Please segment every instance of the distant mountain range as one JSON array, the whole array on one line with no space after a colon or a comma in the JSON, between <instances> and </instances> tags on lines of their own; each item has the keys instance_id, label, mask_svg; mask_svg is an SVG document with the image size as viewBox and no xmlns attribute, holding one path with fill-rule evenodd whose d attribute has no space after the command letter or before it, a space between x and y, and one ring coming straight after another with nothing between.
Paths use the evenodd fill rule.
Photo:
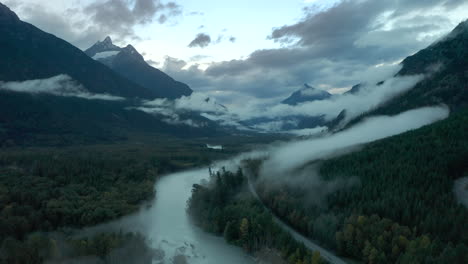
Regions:
<instances>
[{"instance_id":1,"label":"distant mountain range","mask_svg":"<svg viewBox=\"0 0 468 264\"><path fill-rule=\"evenodd\" d=\"M109 39L99 43L87 51L89 55L98 59L97 61L69 43L20 20L17 15L0 2L0 146L33 145L63 145L102 142L110 142L144 134L151 134L158 137L175 136L186 137L219 135L225 133L213 122L196 113L187 111L176 116L167 117L162 113L148 113L138 110L144 100L150 100L158 98L174 98L191 94L191 89L148 65L141 56L130 45L123 49L113 45ZM108 62L103 64L104 57L98 57L104 50L118 52L115 56L107 56ZM142 79L137 84L133 79ZM53 92L45 92L49 89Z\"/></svg>"},{"instance_id":2,"label":"distant mountain range","mask_svg":"<svg viewBox=\"0 0 468 264\"><path fill-rule=\"evenodd\" d=\"M305 83L303 88L295 92L289 97L282 101L281 103L291 105L296 105L302 103L328 99L332 96L331 94L324 90L317 89L312 87Z\"/></svg>"},{"instance_id":3,"label":"distant mountain range","mask_svg":"<svg viewBox=\"0 0 468 264\"><path fill-rule=\"evenodd\" d=\"M186 84L176 81L166 74L148 64L140 53L131 45L129 45L124 48L119 47L113 44L111 38L107 37L105 40L97 42L97 43L85 51L86 54L96 60L104 64L127 79L151 91L156 97L172 99L180 98L182 96L190 96L193 91Z\"/></svg>"},{"instance_id":4,"label":"distant mountain range","mask_svg":"<svg viewBox=\"0 0 468 264\"><path fill-rule=\"evenodd\" d=\"M279 117L259 118L254 118L249 120L245 120L240 123L246 126L257 130L272 131L284 131L300 129L312 128L326 124L326 120L324 119L324 115L319 113L315 116L305 115L292 115ZM302 88L294 92L287 98L280 102L282 104L296 106L300 104L316 101L326 100L332 97L332 95L326 91L315 88L305 83Z\"/></svg>"}]
</instances>

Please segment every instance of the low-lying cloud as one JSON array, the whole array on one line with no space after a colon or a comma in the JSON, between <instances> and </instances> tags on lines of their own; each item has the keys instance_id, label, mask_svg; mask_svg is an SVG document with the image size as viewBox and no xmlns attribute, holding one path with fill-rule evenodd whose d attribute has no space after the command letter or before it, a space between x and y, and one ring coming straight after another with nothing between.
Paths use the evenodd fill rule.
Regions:
<instances>
[{"instance_id":1,"label":"low-lying cloud","mask_svg":"<svg viewBox=\"0 0 468 264\"><path fill-rule=\"evenodd\" d=\"M76 97L91 100L99 100L118 101L125 100L125 98L106 94L97 94L87 91L83 86L79 84L67 75L62 74L50 78L42 79L30 80L19 82L0 82L0 90L4 90L23 93L36 94L49 94L57 96L72 97Z\"/></svg>"},{"instance_id":2,"label":"low-lying cloud","mask_svg":"<svg viewBox=\"0 0 468 264\"><path fill-rule=\"evenodd\" d=\"M374 84L365 84L361 87L360 91L354 94L346 94L335 96L327 100L315 101L294 106L283 104L276 105L267 112L263 112L268 117L275 117L293 115L302 115L309 116L324 115L325 119L329 121L337 117L342 110L346 110L346 117L347 121L363 113L373 109L400 94L414 87L417 83L424 78L421 74L416 76L392 77L380 85Z\"/></svg>"},{"instance_id":3,"label":"low-lying cloud","mask_svg":"<svg viewBox=\"0 0 468 264\"><path fill-rule=\"evenodd\" d=\"M319 161L328 159L360 150L365 144L412 130L417 129L448 117L449 113L448 107L443 106L427 107L407 111L394 116L379 116L368 118L348 129L334 134L324 134L308 139L269 145L265 148L248 153L242 154L228 162L214 164L215 168L222 168L235 172L245 159L259 159L263 160L259 173L258 183L266 188L275 188L279 186L288 186L305 192L304 201L319 206L325 206L325 197L341 189L353 187L360 184L359 179L349 174L347 178L342 177L329 181L324 180L319 173Z\"/></svg>"},{"instance_id":4,"label":"low-lying cloud","mask_svg":"<svg viewBox=\"0 0 468 264\"><path fill-rule=\"evenodd\" d=\"M323 119L321 125L336 118L344 109L346 114L340 125L343 125L360 115L376 108L399 95L411 89L426 76L422 75L406 76L395 76L401 68L401 64L392 66L386 66L367 72L362 72L362 82L359 90L354 93L337 94L325 100L305 102L297 105L291 105L279 103L285 98L267 99L255 99L247 100L241 105L237 104L226 107L218 103L205 93L195 92L190 96L177 99L173 101L162 99L146 102L138 109L150 113L159 113L179 122L178 113L190 111L198 112L204 117L225 126L230 126L242 130L253 130L267 132L281 132L290 131L294 134L303 135L315 134L326 129L319 127L315 130L310 130L315 127L307 127L309 130L297 130L302 118L318 118Z\"/></svg>"},{"instance_id":5,"label":"low-lying cloud","mask_svg":"<svg viewBox=\"0 0 468 264\"><path fill-rule=\"evenodd\" d=\"M320 159L325 159L337 154L339 152L367 143L395 135L424 126L448 117L449 111L447 107L428 107L407 111L395 116L381 116L369 118L347 130L324 137L308 140L302 140L284 145L271 152L269 158L265 161L261 171L262 177L273 178L280 178L312 161Z\"/></svg>"},{"instance_id":6,"label":"low-lying cloud","mask_svg":"<svg viewBox=\"0 0 468 264\"><path fill-rule=\"evenodd\" d=\"M195 93L191 96L178 99L174 101L163 100L159 99L151 102L146 102L141 110L161 112L195 111L201 113L204 117L224 125L233 126L241 130L249 129L267 132L284 132L284 130L292 130L296 134L315 134L317 131L301 131L296 129L302 118L318 118L323 119L322 123L334 120L344 109L346 114L342 121L342 126L354 118L379 106L412 88L425 77L424 75L404 76L396 76L397 72L401 69L401 65L394 65L382 67L369 72L363 72L360 89L354 93L337 94L325 100L305 102L297 105L290 105L279 103L285 98L269 99L255 99L247 100L242 104L231 105L227 108L218 103L214 99L210 99L206 93Z\"/></svg>"},{"instance_id":7,"label":"low-lying cloud","mask_svg":"<svg viewBox=\"0 0 468 264\"><path fill-rule=\"evenodd\" d=\"M184 96L175 100L161 99L157 99L150 101L144 101L141 106L140 106L135 109L151 114L162 116L162 120L170 124L180 124L189 125L195 127L202 127L206 126L206 122L200 121L196 121L191 118L184 118L183 116L187 114L193 115L194 114L201 114L202 116L219 115L227 112L227 109L223 106L219 104L214 100L200 93L194 93L190 96Z\"/></svg>"}]
</instances>

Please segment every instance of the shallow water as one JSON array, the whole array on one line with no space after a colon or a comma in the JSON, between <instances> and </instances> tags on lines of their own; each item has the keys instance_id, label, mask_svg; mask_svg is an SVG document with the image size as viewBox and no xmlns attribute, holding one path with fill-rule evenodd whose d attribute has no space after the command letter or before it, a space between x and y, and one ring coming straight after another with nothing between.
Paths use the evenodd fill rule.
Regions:
<instances>
[{"instance_id":1,"label":"shallow water","mask_svg":"<svg viewBox=\"0 0 468 264\"><path fill-rule=\"evenodd\" d=\"M157 195L155 203L152 208L148 211L147 219L150 223L148 227L146 235L152 242L152 247L164 249L166 256L166 260L170 260L174 256L181 253L187 256L188 263L204 263L208 264L223 263L253 263L253 260L248 256L239 248L229 245L220 237L216 237L210 234L205 233L193 224L186 213L186 204L191 194L192 185L199 182L203 179L208 178L208 168L172 174L164 177L157 183L156 188Z\"/></svg>"},{"instance_id":2,"label":"shallow water","mask_svg":"<svg viewBox=\"0 0 468 264\"><path fill-rule=\"evenodd\" d=\"M136 214L124 217L116 221L91 228L82 231L80 235L85 235L104 230L119 230L135 232L139 232L145 236L149 241L151 247L157 249L164 251L164 258L159 260L155 260L154 264L165 263L173 263L173 258L178 255L182 255L186 256L187 263L194 264L239 264L243 263L248 264L255 263L252 257L248 255L240 248L227 244L222 237L218 237L205 232L193 224L190 220L186 212L187 201L191 195L192 185L201 182L201 180L209 178L208 168L203 168L167 175L158 180L156 184L156 196L154 200L146 205Z\"/></svg>"}]
</instances>

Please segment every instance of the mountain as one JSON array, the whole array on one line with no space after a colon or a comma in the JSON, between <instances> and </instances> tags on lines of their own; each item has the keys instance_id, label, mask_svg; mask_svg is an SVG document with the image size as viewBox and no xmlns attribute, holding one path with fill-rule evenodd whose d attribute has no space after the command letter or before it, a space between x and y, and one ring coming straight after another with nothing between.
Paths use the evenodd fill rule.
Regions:
<instances>
[{"instance_id":1,"label":"mountain","mask_svg":"<svg viewBox=\"0 0 468 264\"><path fill-rule=\"evenodd\" d=\"M281 103L291 105L296 105L301 103L314 101L323 100L330 98L332 95L329 93L323 90L317 89L312 87L307 84L304 84L304 87L299 90L295 92L290 96L281 102Z\"/></svg>"},{"instance_id":2,"label":"mountain","mask_svg":"<svg viewBox=\"0 0 468 264\"><path fill-rule=\"evenodd\" d=\"M347 91L343 94L355 94L359 92L361 87L362 87L362 84L358 84L353 86L352 87L349 91Z\"/></svg>"},{"instance_id":3,"label":"mountain","mask_svg":"<svg viewBox=\"0 0 468 264\"><path fill-rule=\"evenodd\" d=\"M241 122L245 126L261 130L270 131L282 131L312 128L319 126L323 126L326 122L323 114L318 113L316 116L298 115L291 115L283 117L265 118L257 118L248 120ZM293 93L287 98L280 103L294 106L303 103L329 99L332 95L326 91L314 88L305 83L303 88Z\"/></svg>"},{"instance_id":4,"label":"mountain","mask_svg":"<svg viewBox=\"0 0 468 264\"><path fill-rule=\"evenodd\" d=\"M314 116L312 116L297 114L279 117L265 117L257 118L241 121L241 124L247 127L258 130L269 131L285 131L303 129L318 127L327 124L323 113L318 113ZM331 94L323 90L317 89L304 83L304 87L293 93L287 98L280 103L293 106L303 103L324 100L331 98Z\"/></svg>"},{"instance_id":5,"label":"mountain","mask_svg":"<svg viewBox=\"0 0 468 264\"><path fill-rule=\"evenodd\" d=\"M440 104L444 104L448 106L452 112L468 106L468 19L458 25L453 31L442 39L434 43L428 47L405 59L402 63L402 69L398 72L397 76L405 76L419 74L424 74L426 78L409 91L393 99L384 105L365 115L382 114L393 114L414 108L431 105Z\"/></svg>"},{"instance_id":6,"label":"mountain","mask_svg":"<svg viewBox=\"0 0 468 264\"><path fill-rule=\"evenodd\" d=\"M113 101L91 100L73 97L56 96L45 94L33 94L4 91L0 90L0 147L15 146L55 146L117 142L129 139L149 136L161 140L168 137L190 138L204 136L213 136L223 134L213 122L196 114L187 113L179 116L181 123L169 122L164 116L149 114L133 108L137 108L128 101ZM201 125L195 126L187 125L181 122L185 121Z\"/></svg>"},{"instance_id":7,"label":"mountain","mask_svg":"<svg viewBox=\"0 0 468 264\"><path fill-rule=\"evenodd\" d=\"M444 104L449 107L451 112L456 112L468 106L468 19L458 25L451 33L427 47L412 55L403 60L401 69L395 76L408 76L412 75L423 74L425 78L408 91L394 98L377 108L363 114L349 122L345 127L349 127L366 117L374 115L393 115L408 110L421 107ZM343 116L328 123L327 125L331 130L342 129L336 125L340 123L338 119L343 119ZM359 90L361 85L358 84L346 93L355 93Z\"/></svg>"},{"instance_id":8,"label":"mountain","mask_svg":"<svg viewBox=\"0 0 468 264\"><path fill-rule=\"evenodd\" d=\"M186 84L176 81L166 74L159 70L151 66L146 62L141 54L131 45L122 48L113 44L111 38L107 37L104 41L99 41L94 45L85 51L86 54L96 60L106 65L122 76L153 92L158 97L162 98L175 99L184 96L188 96L192 94L192 90Z\"/></svg>"},{"instance_id":9,"label":"mountain","mask_svg":"<svg viewBox=\"0 0 468 264\"><path fill-rule=\"evenodd\" d=\"M401 69L395 76L406 76L422 74L426 77L411 89L399 95L380 106L353 119L346 123L342 122L347 117L347 111L343 110L333 120L325 121L318 112L315 117L307 118L303 116L290 116L279 118L250 120L244 123L253 127L264 126L271 124L277 126L282 123L281 130L307 128L318 126L326 126L332 131L343 129L343 126L349 127L358 122L363 118L374 115L394 115L415 108L444 104L448 106L452 112L456 112L468 105L468 20L461 23L448 35L426 48L403 60ZM284 104L296 105L301 103L327 99L332 96L326 92L306 85L301 89L295 92L288 98L281 102ZM357 94L362 88L364 84L357 84L344 94ZM384 80L375 84L378 86L384 84Z\"/></svg>"},{"instance_id":10,"label":"mountain","mask_svg":"<svg viewBox=\"0 0 468 264\"><path fill-rule=\"evenodd\" d=\"M69 43L20 20L17 15L4 5L0 3L0 70L0 80L5 81L22 81L34 79L43 79L62 74L67 74L85 87L91 92L98 93L105 93L130 98L136 97L148 99L152 99L157 96L153 92L134 83L120 76L110 69L102 64L91 59L83 52Z\"/></svg>"},{"instance_id":11,"label":"mountain","mask_svg":"<svg viewBox=\"0 0 468 264\"><path fill-rule=\"evenodd\" d=\"M94 60L74 46L19 19L17 15L4 5L0 3L0 99L0 147L15 146L54 146L112 142L143 136L154 138L210 136L225 134L211 121L203 117L199 113L189 112L167 115L161 108L159 112L141 112L142 100L150 100L158 97L155 92L147 89L121 76L101 63Z\"/></svg>"}]
</instances>

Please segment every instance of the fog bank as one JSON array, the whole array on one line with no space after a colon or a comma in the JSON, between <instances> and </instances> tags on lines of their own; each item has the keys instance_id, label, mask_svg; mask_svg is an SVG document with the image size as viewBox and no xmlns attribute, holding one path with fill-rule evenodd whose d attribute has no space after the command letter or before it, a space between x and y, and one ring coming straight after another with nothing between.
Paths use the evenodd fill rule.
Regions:
<instances>
[{"instance_id":1,"label":"fog bank","mask_svg":"<svg viewBox=\"0 0 468 264\"><path fill-rule=\"evenodd\" d=\"M395 135L427 125L439 120L445 119L449 113L447 107L426 107L418 109L407 111L394 116L381 116L368 118L347 130L324 137L307 140L301 140L281 146L271 152L269 157L265 162L262 168L261 173L262 177L286 177L287 173L308 163L314 160L327 158L339 152L359 145Z\"/></svg>"},{"instance_id":2,"label":"fog bank","mask_svg":"<svg viewBox=\"0 0 468 264\"><path fill-rule=\"evenodd\" d=\"M425 75L401 76L394 76L401 69L401 65L391 65L384 69L362 74L362 81L358 90L354 93L336 94L327 99L322 100L308 101L294 105L280 103L284 98L265 99L251 98L240 104L231 104L228 108L218 103L206 94L195 92L190 96L185 96L174 100L160 99L144 102L142 106L137 109L150 113L161 115L181 123L180 114L189 111L197 112L202 116L224 126L234 127L241 130L253 130L261 132L285 132L291 130L297 130L298 125L303 118L311 117L316 118L321 117L325 122L333 120L345 109L346 113L343 124L364 113L376 108L401 94L410 90L419 82L424 79ZM305 131L298 134L309 133Z\"/></svg>"}]
</instances>

